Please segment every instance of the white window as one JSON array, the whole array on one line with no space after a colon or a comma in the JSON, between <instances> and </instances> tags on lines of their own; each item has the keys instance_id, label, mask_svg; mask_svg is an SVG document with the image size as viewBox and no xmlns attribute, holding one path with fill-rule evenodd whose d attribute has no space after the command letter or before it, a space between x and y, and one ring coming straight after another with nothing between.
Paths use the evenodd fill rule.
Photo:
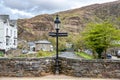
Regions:
<instances>
[{"instance_id":1,"label":"white window","mask_svg":"<svg viewBox=\"0 0 120 80\"><path fill-rule=\"evenodd\" d=\"M16 40L14 40L14 45L16 45Z\"/></svg>"},{"instance_id":2,"label":"white window","mask_svg":"<svg viewBox=\"0 0 120 80\"><path fill-rule=\"evenodd\" d=\"M6 39L6 45L9 45L9 39Z\"/></svg>"},{"instance_id":3,"label":"white window","mask_svg":"<svg viewBox=\"0 0 120 80\"><path fill-rule=\"evenodd\" d=\"M11 31L11 37L12 35L12 29Z\"/></svg>"},{"instance_id":4,"label":"white window","mask_svg":"<svg viewBox=\"0 0 120 80\"><path fill-rule=\"evenodd\" d=\"M15 35L15 30L14 32L14 37Z\"/></svg>"},{"instance_id":5,"label":"white window","mask_svg":"<svg viewBox=\"0 0 120 80\"><path fill-rule=\"evenodd\" d=\"M8 37L8 27L6 30L6 34Z\"/></svg>"}]
</instances>

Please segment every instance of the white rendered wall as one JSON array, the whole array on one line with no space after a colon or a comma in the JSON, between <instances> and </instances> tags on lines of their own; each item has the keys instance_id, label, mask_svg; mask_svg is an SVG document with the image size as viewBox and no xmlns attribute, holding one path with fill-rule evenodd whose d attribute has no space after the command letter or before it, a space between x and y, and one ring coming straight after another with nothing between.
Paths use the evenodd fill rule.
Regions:
<instances>
[{"instance_id":1,"label":"white rendered wall","mask_svg":"<svg viewBox=\"0 0 120 80\"><path fill-rule=\"evenodd\" d=\"M5 49L6 48L5 45L5 38L4 35L5 37L4 30L4 26L2 21L0 21L0 49Z\"/></svg>"},{"instance_id":2,"label":"white rendered wall","mask_svg":"<svg viewBox=\"0 0 120 80\"><path fill-rule=\"evenodd\" d=\"M9 22L6 23L4 23L0 21L0 42L2 42L2 43L0 43L0 49L5 49L5 51L15 48L14 49L17 48L17 26L15 25L15 26L11 26L9 25ZM8 45L6 45L6 38L9 40L9 44ZM7 31L8 30L8 31ZM6 32L7 32L7 33ZM7 37L6 37L7 36Z\"/></svg>"}]
</instances>

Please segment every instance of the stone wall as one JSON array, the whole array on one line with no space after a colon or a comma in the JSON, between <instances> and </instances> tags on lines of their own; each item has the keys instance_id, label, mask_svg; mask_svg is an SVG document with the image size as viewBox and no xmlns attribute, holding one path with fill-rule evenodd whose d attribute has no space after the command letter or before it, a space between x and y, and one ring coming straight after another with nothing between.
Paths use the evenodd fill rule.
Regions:
<instances>
[{"instance_id":1,"label":"stone wall","mask_svg":"<svg viewBox=\"0 0 120 80\"><path fill-rule=\"evenodd\" d=\"M120 60L84 60L78 59L62 58L58 58L60 59L61 69L60 73L63 74L71 76L82 77L94 77L98 78L96 77L105 78L120 78ZM47 75L54 74L54 58L50 57L52 58L14 58L10 59L6 58L0 58L0 76L5 76L9 77L7 76L20 77L26 77L43 76Z\"/></svg>"},{"instance_id":2,"label":"stone wall","mask_svg":"<svg viewBox=\"0 0 120 80\"><path fill-rule=\"evenodd\" d=\"M62 69L61 73L67 75L71 76L84 77L94 77L98 78L96 77L103 78L120 78L120 60L83 60L75 59L61 58L61 69Z\"/></svg>"},{"instance_id":3,"label":"stone wall","mask_svg":"<svg viewBox=\"0 0 120 80\"><path fill-rule=\"evenodd\" d=\"M42 76L46 75L53 74L52 71L53 73L52 69L53 70L52 68L53 64L53 58L15 58L11 59L5 58L0 58L0 76L7 76L12 77L10 76L15 77L13 76L22 77L22 76L26 77L31 76L29 77L36 76Z\"/></svg>"}]
</instances>

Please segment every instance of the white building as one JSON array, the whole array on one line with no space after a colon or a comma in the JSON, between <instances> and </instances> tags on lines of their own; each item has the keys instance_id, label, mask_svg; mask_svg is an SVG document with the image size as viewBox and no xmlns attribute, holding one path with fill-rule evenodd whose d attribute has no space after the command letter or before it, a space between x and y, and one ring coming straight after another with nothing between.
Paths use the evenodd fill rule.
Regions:
<instances>
[{"instance_id":1,"label":"white building","mask_svg":"<svg viewBox=\"0 0 120 80\"><path fill-rule=\"evenodd\" d=\"M0 15L0 50L3 50L8 51L8 50L17 48L17 21L15 20L11 20L9 19L9 15Z\"/></svg>"}]
</instances>

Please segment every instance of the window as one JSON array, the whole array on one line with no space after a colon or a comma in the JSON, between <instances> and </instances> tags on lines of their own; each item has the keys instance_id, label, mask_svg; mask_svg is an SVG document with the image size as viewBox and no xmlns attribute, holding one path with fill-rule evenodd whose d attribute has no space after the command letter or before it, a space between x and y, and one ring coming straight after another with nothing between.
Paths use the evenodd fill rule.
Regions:
<instances>
[{"instance_id":1,"label":"window","mask_svg":"<svg viewBox=\"0 0 120 80\"><path fill-rule=\"evenodd\" d=\"M33 47L33 51L35 51L35 47Z\"/></svg>"},{"instance_id":2,"label":"window","mask_svg":"<svg viewBox=\"0 0 120 80\"><path fill-rule=\"evenodd\" d=\"M14 30L14 38L16 35L15 34L16 32Z\"/></svg>"},{"instance_id":3,"label":"window","mask_svg":"<svg viewBox=\"0 0 120 80\"><path fill-rule=\"evenodd\" d=\"M9 45L9 39L6 39L6 45Z\"/></svg>"},{"instance_id":4,"label":"window","mask_svg":"<svg viewBox=\"0 0 120 80\"><path fill-rule=\"evenodd\" d=\"M11 37L12 35L12 29L11 31Z\"/></svg>"},{"instance_id":5,"label":"window","mask_svg":"<svg viewBox=\"0 0 120 80\"><path fill-rule=\"evenodd\" d=\"M14 33L14 38L17 38L17 35L15 34L17 34L15 30Z\"/></svg>"},{"instance_id":6,"label":"window","mask_svg":"<svg viewBox=\"0 0 120 80\"><path fill-rule=\"evenodd\" d=\"M16 40L14 40L14 45L16 45Z\"/></svg>"},{"instance_id":7,"label":"window","mask_svg":"<svg viewBox=\"0 0 120 80\"><path fill-rule=\"evenodd\" d=\"M8 37L8 27L6 30L6 34Z\"/></svg>"}]
</instances>

